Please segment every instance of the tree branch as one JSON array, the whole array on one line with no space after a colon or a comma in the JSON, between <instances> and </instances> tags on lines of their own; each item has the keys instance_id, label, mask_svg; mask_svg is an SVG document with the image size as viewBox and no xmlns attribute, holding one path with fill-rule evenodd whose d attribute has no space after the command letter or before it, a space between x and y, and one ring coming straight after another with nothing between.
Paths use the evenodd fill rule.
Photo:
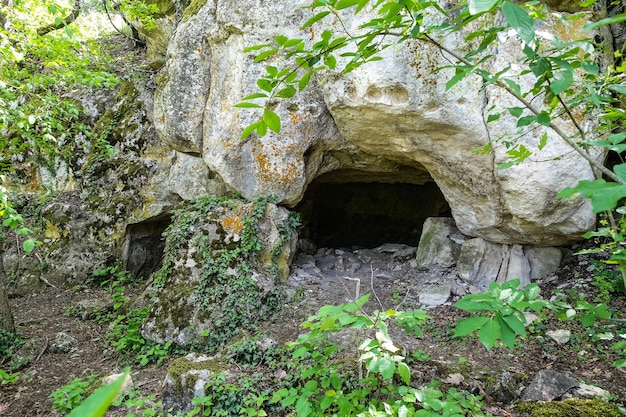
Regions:
<instances>
[{"instance_id":1,"label":"tree branch","mask_svg":"<svg viewBox=\"0 0 626 417\"><path fill-rule=\"evenodd\" d=\"M74 0L74 5L72 10L69 15L64 18L64 19L42 27L38 28L36 32L39 36L43 36L55 30L62 29L74 21L80 15L82 4L82 0Z\"/></svg>"}]
</instances>

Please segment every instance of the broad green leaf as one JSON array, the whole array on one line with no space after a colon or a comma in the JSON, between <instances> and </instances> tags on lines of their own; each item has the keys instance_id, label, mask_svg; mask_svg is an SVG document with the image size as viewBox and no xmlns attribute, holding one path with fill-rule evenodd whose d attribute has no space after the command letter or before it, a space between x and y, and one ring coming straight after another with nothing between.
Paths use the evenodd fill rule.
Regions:
<instances>
[{"instance_id":1,"label":"broad green leaf","mask_svg":"<svg viewBox=\"0 0 626 417\"><path fill-rule=\"evenodd\" d=\"M544 57L540 57L535 61L530 63L529 65L533 73L537 78L543 75L548 73L551 69L551 65L549 60Z\"/></svg>"},{"instance_id":2,"label":"broad green leaf","mask_svg":"<svg viewBox=\"0 0 626 417\"><path fill-rule=\"evenodd\" d=\"M567 90L573 83L573 71L565 69L555 73L553 79L550 83L550 90L556 95L560 94Z\"/></svg>"},{"instance_id":3,"label":"broad green leaf","mask_svg":"<svg viewBox=\"0 0 626 417\"><path fill-rule=\"evenodd\" d=\"M293 86L289 85L288 86L280 90L276 95L277 98L290 98L294 96L296 94L297 90Z\"/></svg>"},{"instance_id":4,"label":"broad green leaf","mask_svg":"<svg viewBox=\"0 0 626 417\"><path fill-rule=\"evenodd\" d=\"M256 122L249 125L243 130L241 135L241 139L245 139L253 132L257 129L260 122Z\"/></svg>"},{"instance_id":5,"label":"broad green leaf","mask_svg":"<svg viewBox=\"0 0 626 417\"><path fill-rule=\"evenodd\" d=\"M113 401L122 387L128 375L128 371L126 371L117 379L113 382L96 390L80 405L71 412L67 417L100 417L104 416Z\"/></svg>"},{"instance_id":6,"label":"broad green leaf","mask_svg":"<svg viewBox=\"0 0 626 417\"><path fill-rule=\"evenodd\" d=\"M517 122L517 127L522 127L527 126L537 121L537 116L533 115L530 115L519 118Z\"/></svg>"},{"instance_id":7,"label":"broad green leaf","mask_svg":"<svg viewBox=\"0 0 626 417\"><path fill-rule=\"evenodd\" d=\"M513 314L505 316L502 316L503 321L518 335L523 336L527 335L526 334L524 323L523 324L516 315Z\"/></svg>"},{"instance_id":8,"label":"broad green leaf","mask_svg":"<svg viewBox=\"0 0 626 417\"><path fill-rule=\"evenodd\" d=\"M473 299L465 297L453 304L456 307L465 311L472 312L487 311L492 309L489 303L482 301L477 301Z\"/></svg>"},{"instance_id":9,"label":"broad green leaf","mask_svg":"<svg viewBox=\"0 0 626 417\"><path fill-rule=\"evenodd\" d=\"M309 82L312 75L313 75L314 71L307 71L309 72L305 73L299 81L298 83L298 87L299 91L301 91L305 89Z\"/></svg>"},{"instance_id":10,"label":"broad green leaf","mask_svg":"<svg viewBox=\"0 0 626 417\"><path fill-rule=\"evenodd\" d=\"M512 107L507 109L512 116L516 117L520 117L523 111L523 108L519 107Z\"/></svg>"},{"instance_id":11,"label":"broad green leaf","mask_svg":"<svg viewBox=\"0 0 626 417\"><path fill-rule=\"evenodd\" d=\"M288 39L286 36L282 35L279 35L275 36L275 38L276 43L280 46L282 46L286 43Z\"/></svg>"},{"instance_id":12,"label":"broad green leaf","mask_svg":"<svg viewBox=\"0 0 626 417\"><path fill-rule=\"evenodd\" d=\"M324 11L315 15L306 21L301 27L301 29L311 26L318 21L330 14L330 11Z\"/></svg>"},{"instance_id":13,"label":"broad green leaf","mask_svg":"<svg viewBox=\"0 0 626 417\"><path fill-rule=\"evenodd\" d=\"M624 164L615 165L613 168L613 170L621 179L626 181L626 163L622 163Z\"/></svg>"},{"instance_id":14,"label":"broad green leaf","mask_svg":"<svg viewBox=\"0 0 626 417\"><path fill-rule=\"evenodd\" d=\"M275 54L278 50L275 48L271 48L267 50L262 52L258 55L255 57L254 62L258 62L262 61Z\"/></svg>"},{"instance_id":15,"label":"broad green leaf","mask_svg":"<svg viewBox=\"0 0 626 417\"><path fill-rule=\"evenodd\" d=\"M330 69L335 69L336 65L336 58L331 54L326 54L324 57L324 64Z\"/></svg>"},{"instance_id":16,"label":"broad green leaf","mask_svg":"<svg viewBox=\"0 0 626 417\"><path fill-rule=\"evenodd\" d=\"M382 357L378 362L378 371L385 380L391 379L395 372L395 364L390 358Z\"/></svg>"},{"instance_id":17,"label":"broad green leaf","mask_svg":"<svg viewBox=\"0 0 626 417\"><path fill-rule=\"evenodd\" d=\"M529 45L534 43L535 33L534 20L530 17L526 11L516 4L509 1L504 1L501 6L501 10L507 22L517 33L524 42Z\"/></svg>"},{"instance_id":18,"label":"broad green leaf","mask_svg":"<svg viewBox=\"0 0 626 417\"><path fill-rule=\"evenodd\" d=\"M271 110L266 108L264 111L263 120L267 125L267 127L271 130L276 133L280 133L281 126L281 122L279 117L276 113Z\"/></svg>"},{"instance_id":19,"label":"broad green leaf","mask_svg":"<svg viewBox=\"0 0 626 417\"><path fill-rule=\"evenodd\" d=\"M490 318L483 316L475 316L469 318L458 321L455 328L455 332L453 337L459 337L464 336L473 332L481 328Z\"/></svg>"},{"instance_id":20,"label":"broad green leaf","mask_svg":"<svg viewBox=\"0 0 626 417\"><path fill-rule=\"evenodd\" d=\"M411 375L410 369L407 364L403 362L399 362L397 365L397 371L401 378L404 383L408 385L410 383Z\"/></svg>"},{"instance_id":21,"label":"broad green leaf","mask_svg":"<svg viewBox=\"0 0 626 417\"><path fill-rule=\"evenodd\" d=\"M267 92L272 92L274 85L273 83L266 79L261 79L257 80L257 86L262 90L263 90Z\"/></svg>"},{"instance_id":22,"label":"broad green leaf","mask_svg":"<svg viewBox=\"0 0 626 417\"><path fill-rule=\"evenodd\" d=\"M297 414L298 417L308 417L311 413L313 409L311 404L308 399L304 396L300 396L296 402L295 407Z\"/></svg>"},{"instance_id":23,"label":"broad green leaf","mask_svg":"<svg viewBox=\"0 0 626 417\"><path fill-rule=\"evenodd\" d=\"M515 334L514 332L507 323L501 316L497 316L497 320L499 324L501 331L500 339L509 349L513 349L515 346Z\"/></svg>"},{"instance_id":24,"label":"broad green leaf","mask_svg":"<svg viewBox=\"0 0 626 417\"><path fill-rule=\"evenodd\" d=\"M479 335L479 339L484 346L489 350L494 346L496 341L501 337L501 328L499 324L496 320L489 320L480 328Z\"/></svg>"},{"instance_id":25,"label":"broad green leaf","mask_svg":"<svg viewBox=\"0 0 626 417\"><path fill-rule=\"evenodd\" d=\"M549 114L546 111L542 111L537 117L536 119L539 124L548 127L551 125L551 118ZM538 148L542 150L542 147ZM545 142L544 145L545 147Z\"/></svg>"},{"instance_id":26,"label":"broad green leaf","mask_svg":"<svg viewBox=\"0 0 626 417\"><path fill-rule=\"evenodd\" d=\"M608 86L608 89L619 94L626 95L626 85L622 84L612 84Z\"/></svg>"},{"instance_id":27,"label":"broad green leaf","mask_svg":"<svg viewBox=\"0 0 626 417\"><path fill-rule=\"evenodd\" d=\"M580 181L576 187L566 188L557 194L557 198L567 198L579 193L584 196L591 199L593 212L598 213L603 211L612 210L622 198L626 197L626 186L616 183L608 183L603 179L597 179L593 181L584 180Z\"/></svg>"},{"instance_id":28,"label":"broad green leaf","mask_svg":"<svg viewBox=\"0 0 626 417\"><path fill-rule=\"evenodd\" d=\"M35 247L36 243L37 242L33 239L27 239L27 240L23 242L23 248L26 253L28 253L32 252Z\"/></svg>"},{"instance_id":29,"label":"broad green leaf","mask_svg":"<svg viewBox=\"0 0 626 417\"><path fill-rule=\"evenodd\" d=\"M500 0L469 0L469 9L470 15L474 15L490 11Z\"/></svg>"},{"instance_id":30,"label":"broad green leaf","mask_svg":"<svg viewBox=\"0 0 626 417\"><path fill-rule=\"evenodd\" d=\"M267 133L267 127L268 127L265 121L266 120L260 120L258 123L256 130L257 130L257 134L261 137L264 137Z\"/></svg>"}]
</instances>

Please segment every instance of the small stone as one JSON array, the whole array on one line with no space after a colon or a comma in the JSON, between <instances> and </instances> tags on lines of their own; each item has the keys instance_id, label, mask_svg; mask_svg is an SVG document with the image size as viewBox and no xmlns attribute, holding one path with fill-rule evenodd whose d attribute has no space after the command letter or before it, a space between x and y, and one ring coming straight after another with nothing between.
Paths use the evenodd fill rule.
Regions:
<instances>
[{"instance_id":1,"label":"small stone","mask_svg":"<svg viewBox=\"0 0 626 417\"><path fill-rule=\"evenodd\" d=\"M599 387L598 387L582 383L580 385L569 392L566 396L570 397L574 397L584 399L590 399L599 398L607 402L611 397L610 392Z\"/></svg>"},{"instance_id":2,"label":"small stone","mask_svg":"<svg viewBox=\"0 0 626 417\"><path fill-rule=\"evenodd\" d=\"M458 386L465 381L465 377L461 374L459 373L455 373L447 376L442 382L448 384Z\"/></svg>"},{"instance_id":3,"label":"small stone","mask_svg":"<svg viewBox=\"0 0 626 417\"><path fill-rule=\"evenodd\" d=\"M50 345L50 353L68 353L72 352L75 348L77 343L76 339L72 336L64 332L60 332L56 334L54 342Z\"/></svg>"},{"instance_id":4,"label":"small stone","mask_svg":"<svg viewBox=\"0 0 626 417\"><path fill-rule=\"evenodd\" d=\"M485 388L485 392L497 402L507 404L512 402L517 398L518 386L513 376L508 372L503 372L492 380L491 382L486 384Z\"/></svg>"},{"instance_id":5,"label":"small stone","mask_svg":"<svg viewBox=\"0 0 626 417\"><path fill-rule=\"evenodd\" d=\"M430 308L442 305L448 300L451 294L452 287L448 284L443 285L435 286L429 288L425 288L419 295L419 301L423 308Z\"/></svg>"},{"instance_id":6,"label":"small stone","mask_svg":"<svg viewBox=\"0 0 626 417\"><path fill-rule=\"evenodd\" d=\"M535 314L531 312L524 312L525 320L526 320L525 327L531 324L539 318L538 315Z\"/></svg>"},{"instance_id":7,"label":"small stone","mask_svg":"<svg viewBox=\"0 0 626 417\"><path fill-rule=\"evenodd\" d=\"M133 385L133 381L131 375L127 374L123 383L121 387L116 396L114 401L116 401L123 397L132 390ZM109 384L115 381L123 375L122 373L117 373L119 374L114 374L107 376L102 379L102 385L104 386Z\"/></svg>"},{"instance_id":8,"label":"small stone","mask_svg":"<svg viewBox=\"0 0 626 417\"><path fill-rule=\"evenodd\" d=\"M579 385L578 381L574 378L552 370L541 370L524 390L521 399L523 402L546 401L551 401L562 397L565 393Z\"/></svg>"},{"instance_id":9,"label":"small stone","mask_svg":"<svg viewBox=\"0 0 626 417\"><path fill-rule=\"evenodd\" d=\"M556 343L560 345L568 343L571 337L571 333L569 330L563 329L559 329L561 330L548 331L547 330L546 335L556 342Z\"/></svg>"}]
</instances>

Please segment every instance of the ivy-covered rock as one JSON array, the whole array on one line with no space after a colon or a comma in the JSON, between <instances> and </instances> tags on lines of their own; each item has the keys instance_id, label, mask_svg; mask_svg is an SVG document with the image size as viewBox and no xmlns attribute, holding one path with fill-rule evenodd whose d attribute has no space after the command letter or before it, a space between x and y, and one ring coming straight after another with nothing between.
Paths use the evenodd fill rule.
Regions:
<instances>
[{"instance_id":1,"label":"ivy-covered rock","mask_svg":"<svg viewBox=\"0 0 626 417\"><path fill-rule=\"evenodd\" d=\"M266 317L283 304L286 294L279 284L285 281L289 272L289 263L296 244L295 227L298 221L288 210L278 207L264 199L249 202L239 199L199 198L175 213L172 225L165 231L166 243L163 266L154 279L149 291L154 300L150 313L144 324L142 333L145 338L162 343L171 341L182 346L193 346L206 351L210 351Z\"/></svg>"}]
</instances>

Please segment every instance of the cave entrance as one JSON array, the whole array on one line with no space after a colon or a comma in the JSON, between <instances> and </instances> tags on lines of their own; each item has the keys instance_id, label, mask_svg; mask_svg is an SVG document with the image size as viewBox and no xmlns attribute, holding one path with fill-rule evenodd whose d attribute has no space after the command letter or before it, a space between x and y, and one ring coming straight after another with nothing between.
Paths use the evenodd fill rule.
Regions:
<instances>
[{"instance_id":1,"label":"cave entrance","mask_svg":"<svg viewBox=\"0 0 626 417\"><path fill-rule=\"evenodd\" d=\"M340 183L315 180L309 186L302 200L294 209L301 213L302 227L300 237L312 241L317 247L336 248L373 248L386 243L400 243L414 246L418 245L425 219L429 217L450 217L450 208L438 186L432 180L422 184L369 182L348 182Z\"/></svg>"},{"instance_id":2,"label":"cave entrance","mask_svg":"<svg viewBox=\"0 0 626 417\"><path fill-rule=\"evenodd\" d=\"M165 216L133 224L128 225L126 229L126 236L123 248L122 258L126 269L133 278L147 278L161 267L164 251L165 243L162 235L171 222L170 216Z\"/></svg>"}]
</instances>

